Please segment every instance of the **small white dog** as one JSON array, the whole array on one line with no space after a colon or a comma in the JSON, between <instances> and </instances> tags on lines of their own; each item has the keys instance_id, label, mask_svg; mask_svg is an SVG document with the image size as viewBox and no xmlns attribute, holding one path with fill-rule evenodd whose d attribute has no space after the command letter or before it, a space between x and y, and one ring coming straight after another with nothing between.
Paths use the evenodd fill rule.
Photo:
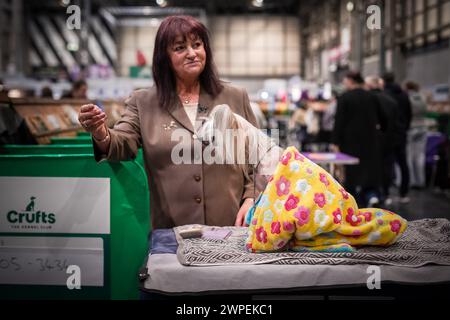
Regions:
<instances>
[{"instance_id":1,"label":"small white dog","mask_svg":"<svg viewBox=\"0 0 450 320\"><path fill-rule=\"evenodd\" d=\"M276 142L265 133L254 126L240 115L233 113L230 107L225 104L214 106L208 117L203 118L204 122L197 132L197 136L202 140L214 145L215 148L220 148L224 155L233 154L237 149L236 159L245 159L244 163L238 162L246 176L254 175L257 190L264 190L269 179L273 174L283 152ZM228 134L232 134L235 144L222 143L228 139L217 139L217 137L224 137Z\"/></svg>"}]
</instances>

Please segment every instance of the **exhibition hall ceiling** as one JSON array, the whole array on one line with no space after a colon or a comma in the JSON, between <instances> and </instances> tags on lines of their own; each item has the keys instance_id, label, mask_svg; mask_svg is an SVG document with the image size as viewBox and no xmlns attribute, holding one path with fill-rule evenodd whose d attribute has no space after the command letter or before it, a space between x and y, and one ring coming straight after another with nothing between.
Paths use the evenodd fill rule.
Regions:
<instances>
[{"instance_id":1,"label":"exhibition hall ceiling","mask_svg":"<svg viewBox=\"0 0 450 320\"><path fill-rule=\"evenodd\" d=\"M94 8L98 7L125 6L157 6L157 2L162 3L166 7L181 7L202 8L211 13L255 13L294 14L298 13L299 7L305 4L313 1L310 0L225 0L227 1L219 0L154 0L91 0L91 3ZM47 10L57 10L69 4L83 4L84 0L41 0L43 1L30 2L29 5L36 6L36 9Z\"/></svg>"}]
</instances>

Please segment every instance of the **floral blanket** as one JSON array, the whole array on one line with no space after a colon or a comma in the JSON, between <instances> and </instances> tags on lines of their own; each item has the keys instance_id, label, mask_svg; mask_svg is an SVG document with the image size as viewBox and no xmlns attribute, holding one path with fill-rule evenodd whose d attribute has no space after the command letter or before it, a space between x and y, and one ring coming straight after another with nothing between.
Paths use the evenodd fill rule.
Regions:
<instances>
[{"instance_id":1,"label":"floral blanket","mask_svg":"<svg viewBox=\"0 0 450 320\"><path fill-rule=\"evenodd\" d=\"M352 195L346 192L344 188L325 170L300 154L294 147L290 147L285 150L273 176L254 206L247 215L247 221L249 225L246 248L250 252L269 252L287 249L298 251L347 252L355 250L355 246L367 245L382 246L392 245L403 233L407 226L407 221L398 215L386 210L374 208L359 209Z\"/></svg>"}]
</instances>

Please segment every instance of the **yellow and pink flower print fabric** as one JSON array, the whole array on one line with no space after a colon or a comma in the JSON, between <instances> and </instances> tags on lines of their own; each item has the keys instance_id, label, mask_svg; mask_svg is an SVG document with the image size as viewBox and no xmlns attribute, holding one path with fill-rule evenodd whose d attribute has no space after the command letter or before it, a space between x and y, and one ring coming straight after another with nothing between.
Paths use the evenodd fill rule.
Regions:
<instances>
[{"instance_id":1,"label":"yellow and pink flower print fabric","mask_svg":"<svg viewBox=\"0 0 450 320\"><path fill-rule=\"evenodd\" d=\"M386 210L373 208L365 209L359 209L353 196L347 193L341 185L326 171L299 153L295 147L290 147L285 150L273 176L252 210L246 215L249 226L246 248L251 252L265 252L286 249L297 251L323 251L328 252L350 251L354 250L353 246L368 245L388 246L396 241L407 227L407 221L395 214Z\"/></svg>"}]
</instances>

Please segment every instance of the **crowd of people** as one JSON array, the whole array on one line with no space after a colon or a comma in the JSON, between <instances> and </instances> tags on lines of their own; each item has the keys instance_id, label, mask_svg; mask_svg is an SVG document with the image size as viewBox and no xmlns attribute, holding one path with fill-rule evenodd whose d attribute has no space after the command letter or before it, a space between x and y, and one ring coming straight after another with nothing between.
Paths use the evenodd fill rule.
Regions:
<instances>
[{"instance_id":1,"label":"crowd of people","mask_svg":"<svg viewBox=\"0 0 450 320\"><path fill-rule=\"evenodd\" d=\"M359 72L352 71L345 75L342 83L344 90L341 94L334 92L325 110L317 112L308 107L308 103L301 103L299 108L294 113L291 120L297 138L304 151L326 151L316 147L325 144L327 149L336 152L340 151L358 158L360 164L344 167L343 182L346 189L356 196L358 202L361 206L392 205L393 199L390 192L395 181L399 181L398 195L400 203L406 203L410 200L408 196L410 188L424 188L426 184L425 173L425 152L427 136L426 115L426 102L417 83L408 80L403 87L397 83L393 73L386 73L382 77L374 76L363 78ZM396 164L400 170L395 170ZM398 178L394 175L398 171Z\"/></svg>"}]
</instances>

